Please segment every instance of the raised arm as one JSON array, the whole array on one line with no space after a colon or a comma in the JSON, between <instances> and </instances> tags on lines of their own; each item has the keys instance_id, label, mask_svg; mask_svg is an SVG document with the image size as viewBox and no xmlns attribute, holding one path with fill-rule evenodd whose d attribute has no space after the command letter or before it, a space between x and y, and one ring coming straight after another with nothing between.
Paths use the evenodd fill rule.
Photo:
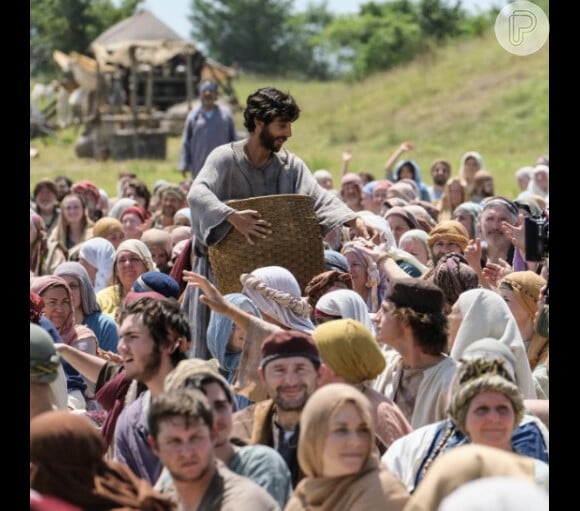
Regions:
<instances>
[{"instance_id":1,"label":"raised arm","mask_svg":"<svg viewBox=\"0 0 580 511\"><path fill-rule=\"evenodd\" d=\"M392 170L395 164L402 154L415 148L411 142L405 141L390 155L385 164L385 178L389 180L389 176L392 174Z\"/></svg>"},{"instance_id":2,"label":"raised arm","mask_svg":"<svg viewBox=\"0 0 580 511\"><path fill-rule=\"evenodd\" d=\"M195 272L183 270L183 280L191 286L199 288L202 292L199 299L203 304L208 306L213 310L231 319L234 323L245 331L249 329L250 320L253 316L235 305L227 301L216 287L205 277Z\"/></svg>"},{"instance_id":3,"label":"raised arm","mask_svg":"<svg viewBox=\"0 0 580 511\"><path fill-rule=\"evenodd\" d=\"M345 149L342 154L342 176L343 176L348 173L349 165L352 158L353 153L351 149Z\"/></svg>"}]
</instances>

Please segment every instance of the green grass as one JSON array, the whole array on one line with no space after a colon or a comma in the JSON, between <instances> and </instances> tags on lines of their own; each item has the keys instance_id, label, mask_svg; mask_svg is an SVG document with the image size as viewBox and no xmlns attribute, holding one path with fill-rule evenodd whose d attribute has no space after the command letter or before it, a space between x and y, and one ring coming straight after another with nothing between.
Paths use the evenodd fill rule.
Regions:
<instances>
[{"instance_id":1,"label":"green grass","mask_svg":"<svg viewBox=\"0 0 580 511\"><path fill-rule=\"evenodd\" d=\"M450 161L455 174L462 154L472 149L482 154L487 168L495 177L497 193L513 196L517 194L514 172L520 167L533 164L537 157L548 152L549 111L548 106L548 45L533 55L522 57L509 55L497 42L492 32L481 38L459 42L421 57L408 66L373 76L360 83L334 82L327 83L290 81L274 77L243 76L234 83L239 99L243 105L247 96L259 87L270 85L292 93L301 108L301 117L293 124L293 136L285 146L302 158L312 170L326 168L339 178L342 150L348 147L354 151L350 170L371 172L377 177L383 177L384 162L402 141L409 140L415 144L415 150L404 155L418 162L424 180L430 185L429 167L432 161L441 157ZM177 167L180 137L169 137L166 161L145 160L109 161L103 162L76 158L73 144L77 136L71 128L59 133L56 139L34 140L30 143L39 149L41 155L30 162L31 190L38 179L63 174L74 180L91 179L113 196L119 171L131 170L151 186L157 179L181 180ZM243 130L242 112L236 112L236 127Z\"/></svg>"}]
</instances>

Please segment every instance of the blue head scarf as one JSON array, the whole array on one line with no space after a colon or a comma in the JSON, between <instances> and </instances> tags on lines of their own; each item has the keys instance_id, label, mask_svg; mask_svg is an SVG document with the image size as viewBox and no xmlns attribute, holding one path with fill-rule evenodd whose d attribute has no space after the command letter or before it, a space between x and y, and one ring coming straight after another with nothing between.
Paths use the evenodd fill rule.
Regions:
<instances>
[{"instance_id":1,"label":"blue head scarf","mask_svg":"<svg viewBox=\"0 0 580 511\"><path fill-rule=\"evenodd\" d=\"M222 314L212 311L210 317L209 324L207 330L207 343L209 351L213 357L218 360L221 368L226 373L226 377L229 383L232 383L241 356L241 353L227 351L227 345L234 328L234 324L232 320ZM261 318L261 313L251 299L245 295L240 293L232 293L224 296L227 301L247 312L257 317Z\"/></svg>"}]
</instances>

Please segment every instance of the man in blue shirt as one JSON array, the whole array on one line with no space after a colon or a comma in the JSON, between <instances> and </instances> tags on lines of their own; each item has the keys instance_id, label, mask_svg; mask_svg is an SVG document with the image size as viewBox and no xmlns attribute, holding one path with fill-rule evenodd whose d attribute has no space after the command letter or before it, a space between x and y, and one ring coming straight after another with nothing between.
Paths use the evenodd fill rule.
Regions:
<instances>
[{"instance_id":1,"label":"man in blue shirt","mask_svg":"<svg viewBox=\"0 0 580 511\"><path fill-rule=\"evenodd\" d=\"M192 179L196 177L203 165L208 154L217 146L231 142L237 139L233 116L231 111L226 107L217 103L218 88L216 83L211 80L205 79L200 82L199 88L200 104L191 110L186 119L183 132L179 163L179 169L185 178L187 171L191 171Z\"/></svg>"}]
</instances>

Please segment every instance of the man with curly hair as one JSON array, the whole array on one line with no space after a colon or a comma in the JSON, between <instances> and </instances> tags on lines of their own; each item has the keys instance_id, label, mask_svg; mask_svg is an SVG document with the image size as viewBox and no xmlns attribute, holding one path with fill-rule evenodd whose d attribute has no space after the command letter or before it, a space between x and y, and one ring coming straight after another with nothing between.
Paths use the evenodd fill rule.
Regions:
<instances>
[{"instance_id":1,"label":"man with curly hair","mask_svg":"<svg viewBox=\"0 0 580 511\"><path fill-rule=\"evenodd\" d=\"M455 360L447 355L447 319L443 312L444 298L441 289L431 282L409 277L395 280L392 285L373 320L375 327L375 335L378 342L386 347L385 354L387 361L385 370L375 379L374 388L394 400L414 429L444 419L447 411L447 391L457 369Z\"/></svg>"},{"instance_id":2,"label":"man with curly hair","mask_svg":"<svg viewBox=\"0 0 580 511\"><path fill-rule=\"evenodd\" d=\"M307 195L311 197L315 213L323 235L342 225L350 227L365 238L370 238L371 227L334 194L319 185L302 159L283 148L283 144L292 136L292 125L299 117L300 109L292 96L272 87L263 87L248 96L244 116L244 124L249 134L248 138L219 146L209 154L202 168L189 189L187 198L191 212L192 233L194 238L195 264L192 270L215 282L208 256L208 247L222 241L232 228L240 232L251 246L258 240L272 235L271 224L258 210L239 211L228 205L227 201L254 197L287 194ZM209 319L209 309L199 302L199 290L190 286L186 291L183 306L189 313L194 343L192 356L205 359L209 358L205 334Z\"/></svg>"}]
</instances>

